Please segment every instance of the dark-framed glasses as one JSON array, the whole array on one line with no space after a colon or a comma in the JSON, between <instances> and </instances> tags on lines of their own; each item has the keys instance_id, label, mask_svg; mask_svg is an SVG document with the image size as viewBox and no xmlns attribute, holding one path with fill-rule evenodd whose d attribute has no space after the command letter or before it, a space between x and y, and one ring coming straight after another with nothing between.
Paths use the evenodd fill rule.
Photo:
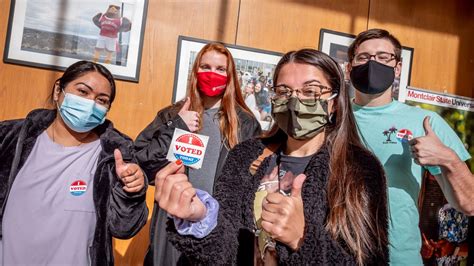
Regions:
<instances>
[{"instance_id":1,"label":"dark-framed glasses","mask_svg":"<svg viewBox=\"0 0 474 266\"><path fill-rule=\"evenodd\" d=\"M315 84L308 84L301 88L297 89L293 89L285 85L279 85L272 87L270 95L272 99L276 100L277 99L288 99L293 93L295 91L298 98L302 100L316 100L320 98L324 94L330 93L334 90L323 85Z\"/></svg>"},{"instance_id":2,"label":"dark-framed glasses","mask_svg":"<svg viewBox=\"0 0 474 266\"><path fill-rule=\"evenodd\" d=\"M358 64L364 64L366 63L373 58L378 62L381 63L386 64L390 62L395 59L395 54L386 52L376 52L376 54L371 54L367 53L363 52L365 53L360 53L355 56L354 58L354 62Z\"/></svg>"}]
</instances>

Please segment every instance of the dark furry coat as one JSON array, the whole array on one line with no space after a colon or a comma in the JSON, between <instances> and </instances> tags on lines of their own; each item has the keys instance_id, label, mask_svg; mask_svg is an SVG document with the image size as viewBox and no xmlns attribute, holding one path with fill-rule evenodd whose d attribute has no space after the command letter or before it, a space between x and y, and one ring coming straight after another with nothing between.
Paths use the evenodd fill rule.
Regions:
<instances>
[{"instance_id":1,"label":"dark furry coat","mask_svg":"<svg viewBox=\"0 0 474 266\"><path fill-rule=\"evenodd\" d=\"M198 239L191 236L182 236L177 233L171 220L168 223L168 232L170 240L179 250L186 254L192 264L211 265L252 265L254 253L254 236L253 203L258 186L269 165L270 157L265 158L254 176L249 173L249 165L263 152L265 145L261 139L253 139L236 146L230 153L222 173L218 179L214 196L219 202L220 206L217 226L208 236L202 239ZM302 190L302 195L304 207L305 225L303 245L295 252L278 241L276 248L280 265L355 265L355 257L349 253L345 244L334 240L325 228L326 219L328 214L327 187L329 172L329 166L330 153L324 145L311 159L304 172L307 177ZM372 215L372 220L388 233L386 181L382 167L376 158L366 150L358 149L354 158L360 164L372 206L367 206ZM372 251L371 257L367 260L368 264L388 265L388 248L386 244L381 250ZM379 210L378 216L373 212L378 206Z\"/></svg>"},{"instance_id":2,"label":"dark furry coat","mask_svg":"<svg viewBox=\"0 0 474 266\"><path fill-rule=\"evenodd\" d=\"M115 162L113 152L115 148L119 148L125 161L130 161L132 157L132 140L115 129L110 121L106 122L95 129L100 138L102 150L99 156L97 168L94 178L93 196L97 219L94 239L90 253L92 265L113 265L112 237L123 238L129 238L136 234L146 223L148 212L145 201L146 186L142 191L134 194L123 191L122 186L115 172ZM56 110L37 109L33 111L24 119L5 121L0 123L0 176L0 226L10 189L18 172L26 161L36 141L37 137L49 127L56 117Z\"/></svg>"}]
</instances>

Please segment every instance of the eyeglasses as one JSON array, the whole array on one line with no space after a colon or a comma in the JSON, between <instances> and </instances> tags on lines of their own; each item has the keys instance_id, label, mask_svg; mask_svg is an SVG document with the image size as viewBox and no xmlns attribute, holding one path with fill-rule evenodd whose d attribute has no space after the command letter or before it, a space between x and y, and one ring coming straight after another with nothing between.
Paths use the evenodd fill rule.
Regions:
<instances>
[{"instance_id":1,"label":"eyeglasses","mask_svg":"<svg viewBox=\"0 0 474 266\"><path fill-rule=\"evenodd\" d=\"M276 100L277 99L288 99L295 91L298 98L302 100L308 99L309 100L315 100L320 98L322 94L332 93L333 89L322 85L310 84L303 87L299 89L292 89L285 85L280 85L272 87L270 95L272 99Z\"/></svg>"},{"instance_id":2,"label":"eyeglasses","mask_svg":"<svg viewBox=\"0 0 474 266\"><path fill-rule=\"evenodd\" d=\"M395 59L395 54L386 52L375 52L377 53L373 55L368 53L361 53L357 54L354 58L354 62L358 64L364 64L366 63L373 58L378 62L384 64L386 64L390 62L394 59Z\"/></svg>"}]
</instances>

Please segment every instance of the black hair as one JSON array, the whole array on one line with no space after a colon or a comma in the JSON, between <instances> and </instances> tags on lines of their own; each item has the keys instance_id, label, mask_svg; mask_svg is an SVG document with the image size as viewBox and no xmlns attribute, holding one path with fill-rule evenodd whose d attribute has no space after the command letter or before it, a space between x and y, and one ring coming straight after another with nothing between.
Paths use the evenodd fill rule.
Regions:
<instances>
[{"instance_id":1,"label":"black hair","mask_svg":"<svg viewBox=\"0 0 474 266\"><path fill-rule=\"evenodd\" d=\"M93 72L97 72L109 81L109 84L111 89L110 102L110 106L115 99L116 91L115 82L113 77L110 71L102 65L89 61L82 60L84 61L79 61L69 66L65 71L61 77L56 80L53 86L52 92L50 96L50 102L53 102L56 84L58 84L62 91L69 83L78 78L88 73Z\"/></svg>"}]
</instances>

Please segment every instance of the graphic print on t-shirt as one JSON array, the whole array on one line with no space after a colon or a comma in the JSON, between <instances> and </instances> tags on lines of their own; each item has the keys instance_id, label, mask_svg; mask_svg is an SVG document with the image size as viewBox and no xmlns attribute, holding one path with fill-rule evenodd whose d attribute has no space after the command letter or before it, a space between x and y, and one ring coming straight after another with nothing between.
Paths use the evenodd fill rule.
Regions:
<instances>
[{"instance_id":1,"label":"graphic print on t-shirt","mask_svg":"<svg viewBox=\"0 0 474 266\"><path fill-rule=\"evenodd\" d=\"M85 181L81 180L75 180L70 186L69 190L72 195L75 196L80 196L84 194L87 190L87 185Z\"/></svg>"},{"instance_id":2,"label":"graphic print on t-shirt","mask_svg":"<svg viewBox=\"0 0 474 266\"><path fill-rule=\"evenodd\" d=\"M388 129L384 130L382 133L386 138L386 140L382 143L385 144L397 144L397 142L391 138L399 130L394 126L393 126Z\"/></svg>"},{"instance_id":3,"label":"graphic print on t-shirt","mask_svg":"<svg viewBox=\"0 0 474 266\"><path fill-rule=\"evenodd\" d=\"M261 188L258 190L265 190L269 192L269 193L276 192L280 190L286 193L292 192L291 191L292 184L295 176L291 170L287 171L286 169L280 169L282 167L274 166L272 170L266 173L261 180L261 186L265 184L265 189Z\"/></svg>"},{"instance_id":4,"label":"graphic print on t-shirt","mask_svg":"<svg viewBox=\"0 0 474 266\"><path fill-rule=\"evenodd\" d=\"M269 193L274 192L280 192L286 195L290 195L292 189L292 185L295 177L304 172L305 169L311 159L312 155L307 156L303 157L296 157L280 154L279 156L275 155L272 156L270 161L269 166L265 174L261 180L261 184L258 190L267 190ZM277 161L279 161L279 165L278 167Z\"/></svg>"}]
</instances>

